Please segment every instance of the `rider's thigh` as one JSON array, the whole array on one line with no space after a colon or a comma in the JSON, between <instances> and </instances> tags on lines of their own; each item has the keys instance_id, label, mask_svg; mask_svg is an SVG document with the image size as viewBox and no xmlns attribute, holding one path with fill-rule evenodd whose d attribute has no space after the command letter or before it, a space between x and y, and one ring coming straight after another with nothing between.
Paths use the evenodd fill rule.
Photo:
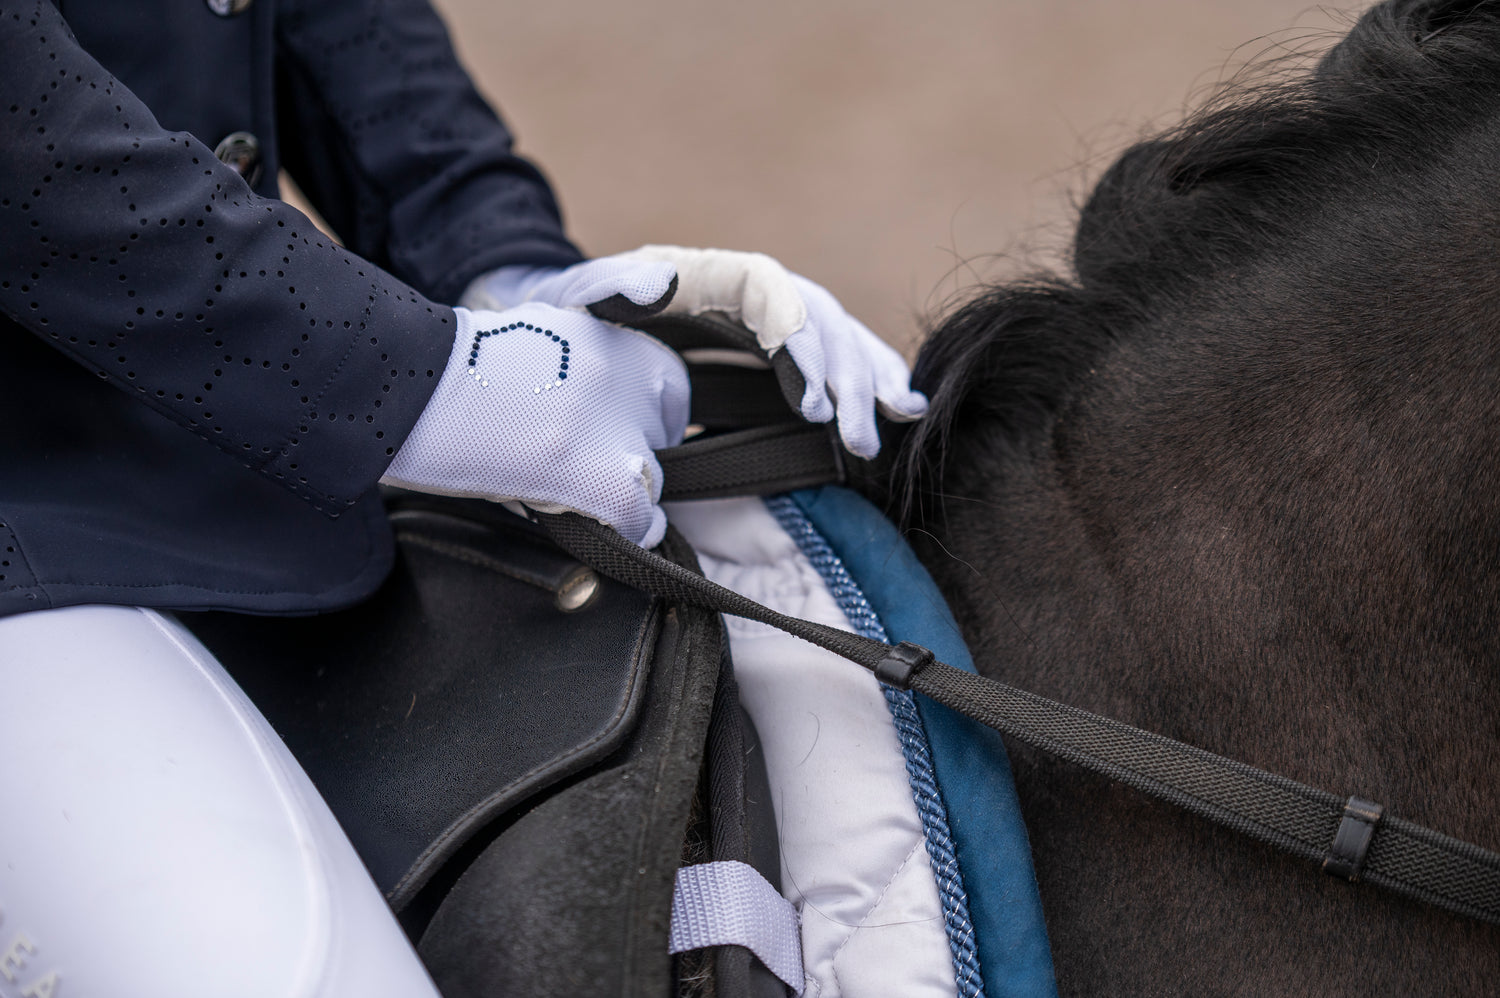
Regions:
<instances>
[{"instance_id":1,"label":"rider's thigh","mask_svg":"<svg viewBox=\"0 0 1500 998\"><path fill-rule=\"evenodd\" d=\"M431 982L330 811L269 725L209 653L175 621L137 608L85 606L0 618L0 957L0 994L45 998L53 995L168 996L362 996L436 996Z\"/></svg>"}]
</instances>

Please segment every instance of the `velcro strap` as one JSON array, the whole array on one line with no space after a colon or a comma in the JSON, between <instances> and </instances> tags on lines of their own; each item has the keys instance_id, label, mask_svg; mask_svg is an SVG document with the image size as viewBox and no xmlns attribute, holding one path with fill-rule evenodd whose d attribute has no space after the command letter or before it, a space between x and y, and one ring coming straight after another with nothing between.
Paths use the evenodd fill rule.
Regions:
<instances>
[{"instance_id":1,"label":"velcro strap","mask_svg":"<svg viewBox=\"0 0 1500 998\"><path fill-rule=\"evenodd\" d=\"M669 951L673 954L712 946L737 945L749 950L774 974L800 996L805 986L798 912L756 869L739 861L720 861L680 868L677 872L672 909Z\"/></svg>"}]
</instances>

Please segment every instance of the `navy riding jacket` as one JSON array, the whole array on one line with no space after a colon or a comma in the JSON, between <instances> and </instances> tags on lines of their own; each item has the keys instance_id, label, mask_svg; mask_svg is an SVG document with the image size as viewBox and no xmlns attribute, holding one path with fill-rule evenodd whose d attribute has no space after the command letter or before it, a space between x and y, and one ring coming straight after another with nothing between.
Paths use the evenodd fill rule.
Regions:
<instances>
[{"instance_id":1,"label":"navy riding jacket","mask_svg":"<svg viewBox=\"0 0 1500 998\"><path fill-rule=\"evenodd\" d=\"M85 602L303 613L348 604L373 590L389 568L393 545L373 486L423 409L449 356L455 329L450 303L477 274L505 264L566 265L577 261L544 178L511 151L511 138L459 67L440 20L422 0L0 0L0 614ZM346 243L341 248L275 196L278 166L285 166Z\"/></svg>"}]
</instances>

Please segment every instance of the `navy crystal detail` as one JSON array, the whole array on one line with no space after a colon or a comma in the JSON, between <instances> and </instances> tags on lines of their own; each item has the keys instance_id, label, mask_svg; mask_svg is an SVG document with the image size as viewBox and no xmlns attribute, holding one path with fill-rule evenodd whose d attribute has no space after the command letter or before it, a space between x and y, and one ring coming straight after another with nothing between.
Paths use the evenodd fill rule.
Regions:
<instances>
[{"instance_id":1,"label":"navy crystal detail","mask_svg":"<svg viewBox=\"0 0 1500 998\"><path fill-rule=\"evenodd\" d=\"M569 341L550 330L528 323L515 322L502 327L476 331L471 346L468 362L469 373L480 386L488 388L489 382L480 373L477 367L477 362L483 341L488 337L521 330L531 331L541 335L560 345L561 350L558 369L552 380L534 388L535 395L561 387L568 376L570 353Z\"/></svg>"}]
</instances>

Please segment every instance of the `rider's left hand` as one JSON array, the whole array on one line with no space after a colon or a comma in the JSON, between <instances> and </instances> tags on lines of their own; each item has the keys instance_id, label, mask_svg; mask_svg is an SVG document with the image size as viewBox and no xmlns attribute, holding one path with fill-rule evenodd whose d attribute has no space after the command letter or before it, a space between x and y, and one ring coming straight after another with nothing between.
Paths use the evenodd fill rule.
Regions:
<instances>
[{"instance_id":1,"label":"rider's left hand","mask_svg":"<svg viewBox=\"0 0 1500 998\"><path fill-rule=\"evenodd\" d=\"M672 299L678 284L676 268L669 262L611 256L587 261L565 268L509 266L479 276L467 288L457 304L472 310L502 311L527 303L574 309L586 307L598 318L624 325L656 315Z\"/></svg>"},{"instance_id":2,"label":"rider's left hand","mask_svg":"<svg viewBox=\"0 0 1500 998\"><path fill-rule=\"evenodd\" d=\"M823 423L836 418L841 439L852 454L873 458L881 447L875 421L876 407L891 420L908 421L920 418L927 410L927 398L909 387L910 372L901 355L848 313L826 289L787 270L771 257L756 253L650 245L618 256L623 260L671 262L677 268L679 290L662 314L694 314L711 311L727 313L754 332L760 347L772 355L784 347L803 376L805 387L800 409L805 419Z\"/></svg>"},{"instance_id":3,"label":"rider's left hand","mask_svg":"<svg viewBox=\"0 0 1500 998\"><path fill-rule=\"evenodd\" d=\"M630 252L586 262L560 271L509 267L483 276L471 284L461 303L469 307L502 308L533 300L565 308L591 305L596 315L604 315L595 303L609 299L611 321L630 322L633 315L724 313L748 327L768 355L785 348L806 382L800 408L805 419L819 423L836 419L842 441L852 454L873 458L881 447L875 421L876 408L893 421L915 421L927 411L927 397L909 388L909 369L900 354L846 312L829 292L762 254L665 246L647 246Z\"/></svg>"}]
</instances>

